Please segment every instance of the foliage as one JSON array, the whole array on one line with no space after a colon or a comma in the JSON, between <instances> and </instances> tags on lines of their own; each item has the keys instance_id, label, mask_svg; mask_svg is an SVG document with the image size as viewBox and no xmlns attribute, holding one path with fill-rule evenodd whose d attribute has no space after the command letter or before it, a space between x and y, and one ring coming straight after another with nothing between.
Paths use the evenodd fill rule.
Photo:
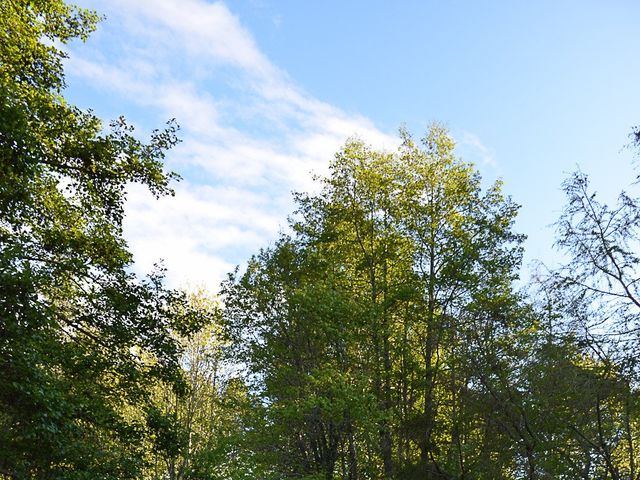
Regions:
<instances>
[{"instance_id":1,"label":"foliage","mask_svg":"<svg viewBox=\"0 0 640 480\"><path fill-rule=\"evenodd\" d=\"M95 13L54 0L0 0L0 478L87 479L285 479L590 479L637 480L640 407L638 368L640 198L622 191L614 207L600 201L584 173L576 172L563 184L568 203L557 225L558 244L568 261L534 286L531 296L515 290L524 238L513 231L518 206L503 195L500 181L484 190L476 168L456 157L454 141L443 127L434 123L419 142L403 129L395 152L377 151L358 140L349 140L335 158L318 194L296 194L297 207L289 232L250 260L245 272L234 271L222 287L221 302L203 292L191 296L164 288L162 267L140 280L129 271L133 260L121 232L128 184L140 183L156 196L173 195L169 183L178 176L163 170L164 153L178 142L173 120L143 143L122 117L105 129L99 119L68 104L64 98L63 45L74 39L86 39L99 20ZM640 146L640 132L633 130L633 146Z\"/></svg>"},{"instance_id":2,"label":"foliage","mask_svg":"<svg viewBox=\"0 0 640 480\"><path fill-rule=\"evenodd\" d=\"M161 386L153 393L153 407L151 411L157 421L166 424L152 438L148 448L150 460L146 476L153 479L166 478L173 480L196 479L252 479L255 472L248 453L239 451L243 433L248 427L247 410L252 407L251 397L244 383L233 374L233 370L225 360L225 347L229 345L222 335L220 320L220 309L217 301L202 289L188 296L189 307L207 314L208 322L200 331L187 337L180 337L179 341L183 348L180 361L187 384L187 394L178 394Z\"/></svg>"},{"instance_id":3,"label":"foliage","mask_svg":"<svg viewBox=\"0 0 640 480\"><path fill-rule=\"evenodd\" d=\"M638 368L640 304L638 285L640 278L638 248L640 244L640 198L626 191L621 191L615 204L611 205L601 201L596 192L591 189L588 176L579 171L571 175L563 184L568 203L556 225L558 235L556 245L567 255L567 261L548 275L546 281L547 289L555 291L555 295L551 295L561 329L572 333L583 348L580 370L585 375L578 386L570 386L583 394L576 411L580 411L586 423L578 426L571 422L572 431L583 452L575 457L584 459L582 470L598 476L616 478L636 478L638 474L637 444L640 434L638 427ZM635 148L640 146L637 128L632 134ZM637 188L637 179L630 189Z\"/></svg>"},{"instance_id":4,"label":"foliage","mask_svg":"<svg viewBox=\"0 0 640 480\"><path fill-rule=\"evenodd\" d=\"M587 322L578 330L576 321L601 322L598 312L616 325L631 325L628 310L634 301L627 295L612 295L621 305L601 304L608 291L592 287L611 273L619 257L625 274L634 267L632 212L636 202L623 195L623 207L614 211L597 205L600 216L591 217L594 197L576 195L585 184L578 176L568 182L569 206L560 221L560 245L574 249L574 260L551 281L537 285L539 292L528 298L512 289L521 258L523 237L512 232L517 206L501 194L499 182L483 193L478 173L453 155L454 144L442 127L433 125L418 146L407 132L401 131L402 144L396 153L378 152L359 141L351 141L338 153L319 195L297 194L298 210L291 225L293 232L253 258L244 274L234 273L223 286L224 321L235 352L235 361L246 366L246 377L261 400L264 421L253 425L251 452L267 478L403 478L447 479L630 478L637 477L638 397L628 355L621 355L616 343L607 349ZM604 219L625 248L601 249L593 225L583 219ZM580 234L596 239L588 244Z\"/></svg>"},{"instance_id":5,"label":"foliage","mask_svg":"<svg viewBox=\"0 0 640 480\"><path fill-rule=\"evenodd\" d=\"M497 184L483 194L478 173L452 155L454 145L444 129L434 124L419 148L404 130L402 144L397 154L378 152L357 141L349 142L337 156L320 196L298 195L299 208L292 238L285 237L253 259L243 277L233 277L224 286L225 321L238 348L238 361L247 363L250 375L268 408L273 460L282 475L357 478L407 478L443 475L464 475L483 453L478 446L468 446L469 454L461 452L463 435L482 443L482 410L478 410L476 397L487 393L470 386L483 384L470 356L491 350L514 328L519 300L510 290L520 259L522 237L510 232L517 207L503 197Z\"/></svg>"},{"instance_id":6,"label":"foliage","mask_svg":"<svg viewBox=\"0 0 640 480\"><path fill-rule=\"evenodd\" d=\"M160 382L184 391L179 366L179 347L168 332L189 333L202 321L201 314L186 308L184 295L163 288L161 269L139 282L128 270L132 259L121 233L127 185L133 181L144 185L157 196L171 194L169 183L176 176L162 171L164 151L177 143L175 123L153 134L148 144L137 140L123 118L113 122L107 134L97 117L67 104L62 96L64 81L61 46L75 38L85 39L95 26L96 14L66 5L61 0L19 2L14 0L1 0L0 11L0 349L0 473L18 478L135 478L143 467L141 441L147 434L147 426L136 412L147 410L150 389Z\"/></svg>"}]
</instances>

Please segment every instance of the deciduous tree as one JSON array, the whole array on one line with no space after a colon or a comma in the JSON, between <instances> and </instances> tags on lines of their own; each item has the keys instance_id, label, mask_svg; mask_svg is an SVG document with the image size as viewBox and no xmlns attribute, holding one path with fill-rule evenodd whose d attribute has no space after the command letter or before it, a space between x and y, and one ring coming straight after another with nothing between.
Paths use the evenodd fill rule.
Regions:
<instances>
[{"instance_id":1,"label":"deciduous tree","mask_svg":"<svg viewBox=\"0 0 640 480\"><path fill-rule=\"evenodd\" d=\"M17 478L133 478L139 474L144 456L141 446L147 431L146 417L150 388L160 381L179 391L185 387L178 367L179 349L169 331L188 332L200 321L199 315L183 307L184 296L164 288L160 270L142 282L129 272L132 258L121 232L127 185L133 182L144 184L156 196L172 194L169 183L176 176L163 171L163 153L177 142L175 123L153 133L148 143L140 142L122 118L112 123L106 134L100 119L69 104L64 100L63 46L72 39L85 39L94 29L97 17L94 13L65 4L62 0L0 1L0 474Z\"/></svg>"}]
</instances>

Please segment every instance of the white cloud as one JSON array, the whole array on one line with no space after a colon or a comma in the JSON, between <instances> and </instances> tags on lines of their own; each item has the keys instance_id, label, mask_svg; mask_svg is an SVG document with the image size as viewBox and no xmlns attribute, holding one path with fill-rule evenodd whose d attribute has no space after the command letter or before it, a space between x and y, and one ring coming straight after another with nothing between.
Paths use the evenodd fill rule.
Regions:
<instances>
[{"instance_id":1,"label":"white cloud","mask_svg":"<svg viewBox=\"0 0 640 480\"><path fill-rule=\"evenodd\" d=\"M107 10L107 19L96 36L97 46L90 45L73 52L67 66L69 73L99 91L109 91L123 102L118 106L125 114L131 105L144 108L151 117L177 118L183 129L181 133L184 142L168 155L168 164L186 179L176 187L176 197L155 200L138 188L130 192L125 231L139 271L146 272L160 258L164 258L171 285L203 284L214 291L225 273L276 238L292 208L291 190L308 190L313 187L310 172L323 173L332 157L348 137L357 135L378 147L394 148L398 141L379 130L365 117L350 114L305 93L260 51L251 35L222 2L210 3L203 0L114 0L95 5L98 10Z\"/></svg>"},{"instance_id":2,"label":"white cloud","mask_svg":"<svg viewBox=\"0 0 640 480\"><path fill-rule=\"evenodd\" d=\"M280 218L263 210L265 199L259 195L232 188L220 188L193 185L186 182L178 186L176 198L167 197L156 200L142 188L137 186L130 189L128 210L125 225L130 246L135 254L138 270L148 272L159 259L163 258L172 282L178 284L206 285L212 289L241 259L236 258L239 252L248 251L255 252L264 244L265 238L274 237L278 230ZM235 260L230 262L225 256Z\"/></svg>"},{"instance_id":3,"label":"white cloud","mask_svg":"<svg viewBox=\"0 0 640 480\"><path fill-rule=\"evenodd\" d=\"M214 61L233 65L261 76L273 74L276 69L257 48L251 34L243 28L237 19L222 2L210 3L199 0L138 0L134 2L127 0L117 0L113 2L127 15L143 21L143 23L156 22L155 38L165 38L165 45L169 42L200 58L204 55ZM174 34L167 36L167 31Z\"/></svg>"}]
</instances>

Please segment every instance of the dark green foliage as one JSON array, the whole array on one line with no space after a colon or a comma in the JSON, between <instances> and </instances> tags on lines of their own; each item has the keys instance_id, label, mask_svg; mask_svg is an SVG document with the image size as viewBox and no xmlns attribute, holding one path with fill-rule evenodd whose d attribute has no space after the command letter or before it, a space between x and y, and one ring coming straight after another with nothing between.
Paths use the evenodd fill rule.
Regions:
<instances>
[{"instance_id":1,"label":"dark green foliage","mask_svg":"<svg viewBox=\"0 0 640 480\"><path fill-rule=\"evenodd\" d=\"M0 9L0 473L21 478L134 478L141 472L143 453L140 443L147 430L142 414L151 386L161 382L183 391L177 346L169 331L190 332L202 319L180 306L186 301L181 294L163 289L161 270L140 283L127 269L132 259L122 235L123 210L128 183L140 182L156 195L172 194L168 184L173 176L162 171L163 152L177 143L175 124L153 134L148 144L138 141L123 119L115 121L106 135L98 118L67 104L61 94L64 84L62 61L64 54L57 46L75 38L83 39L95 28L96 14L65 5L62 1L29 1L1 0Z\"/></svg>"}]
</instances>

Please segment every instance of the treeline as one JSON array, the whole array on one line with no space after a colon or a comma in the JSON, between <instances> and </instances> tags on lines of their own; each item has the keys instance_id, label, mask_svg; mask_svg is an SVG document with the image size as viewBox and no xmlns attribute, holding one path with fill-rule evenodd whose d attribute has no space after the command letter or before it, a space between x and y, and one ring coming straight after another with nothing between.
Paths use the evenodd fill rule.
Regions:
<instances>
[{"instance_id":1,"label":"treeline","mask_svg":"<svg viewBox=\"0 0 640 480\"><path fill-rule=\"evenodd\" d=\"M569 203L558 225L558 243L574 259L564 268L531 282L528 295L513 289L522 255L523 237L512 232L518 207L502 195L499 183L483 192L477 171L454 156L452 141L443 128L433 125L418 145L403 131L401 147L394 153L377 152L358 142L349 142L336 158L318 196L298 195L298 210L291 225L293 232L252 259L245 274L232 276L224 285L222 324L228 331L235 362L246 366L245 380L263 407L258 441L247 445L259 464L265 467L264 478L381 479L557 479L637 479L639 421L637 380L637 244L638 208L636 200L623 193L615 209L598 203L583 175L575 175L564 184Z\"/></svg>"},{"instance_id":2,"label":"treeline","mask_svg":"<svg viewBox=\"0 0 640 480\"><path fill-rule=\"evenodd\" d=\"M442 126L432 125L420 141L402 130L397 151L380 152L357 140L349 141L335 157L317 195L297 194L289 232L253 257L245 270L230 274L217 297L207 292L187 294L164 287L162 267L143 280L130 273L132 258L121 231L128 184L136 181L158 196L172 194L170 183L177 176L163 171L164 152L178 142L173 121L142 143L122 118L105 128L95 116L64 102L63 44L75 38L85 39L95 27L96 14L55 0L0 1L0 479L304 479L308 480L421 479L640 479L640 410L637 366L640 326L639 199L623 191L613 207L600 202L581 172L564 181L567 203L557 225L557 243L567 263L553 271L543 268L526 283L519 279L524 238L513 230L518 208L503 192L500 182L484 189L477 169L456 157L453 140ZM633 147L640 148L640 131L632 131Z\"/></svg>"}]
</instances>

